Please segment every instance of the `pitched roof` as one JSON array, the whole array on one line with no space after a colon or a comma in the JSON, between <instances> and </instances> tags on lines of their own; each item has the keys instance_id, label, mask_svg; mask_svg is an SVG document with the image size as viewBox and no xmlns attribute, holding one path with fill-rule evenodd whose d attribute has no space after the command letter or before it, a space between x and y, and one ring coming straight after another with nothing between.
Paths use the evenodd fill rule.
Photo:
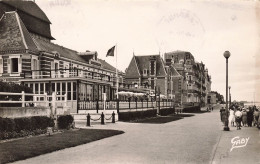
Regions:
<instances>
[{"instance_id":1,"label":"pitched roof","mask_svg":"<svg viewBox=\"0 0 260 164\"><path fill-rule=\"evenodd\" d=\"M181 76L177 70L173 67L172 66L173 76Z\"/></svg>"},{"instance_id":2,"label":"pitched roof","mask_svg":"<svg viewBox=\"0 0 260 164\"><path fill-rule=\"evenodd\" d=\"M0 21L0 50L2 53L5 52L14 52L24 50L30 50L36 52L38 51L36 46L30 35L28 31L21 20L17 12L6 12L2 17Z\"/></svg>"},{"instance_id":3,"label":"pitched roof","mask_svg":"<svg viewBox=\"0 0 260 164\"><path fill-rule=\"evenodd\" d=\"M85 62L85 60L79 56L77 51L69 49L59 45L37 38L34 38L34 39L37 44L36 44L39 50L39 51L43 51L51 53L55 51L57 51L60 55L62 57L69 59L75 60L81 62Z\"/></svg>"},{"instance_id":4,"label":"pitched roof","mask_svg":"<svg viewBox=\"0 0 260 164\"><path fill-rule=\"evenodd\" d=\"M85 60L82 56L78 55L79 53L76 51L59 45L43 40L38 38L34 38L35 41L37 46L40 51L44 51L49 53L58 52L62 58L63 57L69 59L74 60L88 64L90 62ZM100 59L98 59L98 62L100 62L102 68L107 69L112 71L116 71L116 68L111 65L104 60ZM121 71L117 70L120 72L123 72Z\"/></svg>"},{"instance_id":5,"label":"pitched roof","mask_svg":"<svg viewBox=\"0 0 260 164\"><path fill-rule=\"evenodd\" d=\"M136 56L133 56L132 60L130 62L128 67L126 71L126 78L139 78L140 76L139 68L138 68L136 60Z\"/></svg>"},{"instance_id":6,"label":"pitched roof","mask_svg":"<svg viewBox=\"0 0 260 164\"><path fill-rule=\"evenodd\" d=\"M3 3L11 6L17 9L18 10L20 10L30 15L38 18L41 19L41 20L46 22L51 23L50 21L46 15L35 2L31 1L24 1L12 0L14 1L7 0L9 1L5 0L0 2L1 3Z\"/></svg>"},{"instance_id":7,"label":"pitched roof","mask_svg":"<svg viewBox=\"0 0 260 164\"><path fill-rule=\"evenodd\" d=\"M190 52L186 51L182 51L176 50L178 51L174 51L165 53L165 59L171 59L173 57L177 57L178 60L182 59L185 60L189 58L192 58L194 61L194 57Z\"/></svg>"},{"instance_id":8,"label":"pitched roof","mask_svg":"<svg viewBox=\"0 0 260 164\"><path fill-rule=\"evenodd\" d=\"M156 62L156 76L166 76L165 66L163 61L160 55L150 55L148 56L135 56L136 58L138 68L140 73L142 74L144 69L150 70L150 58L153 57L155 58Z\"/></svg>"},{"instance_id":9,"label":"pitched roof","mask_svg":"<svg viewBox=\"0 0 260 164\"><path fill-rule=\"evenodd\" d=\"M35 2L31 1L27 1L9 0L3 0L5 1L0 1L0 17L6 12L16 11L20 17L28 31L32 33L34 33L49 39L54 41L54 39L51 34L50 25L51 23L48 18Z\"/></svg>"},{"instance_id":10,"label":"pitched roof","mask_svg":"<svg viewBox=\"0 0 260 164\"><path fill-rule=\"evenodd\" d=\"M104 60L98 58L98 60L101 64L103 66L100 66L104 69L105 69L116 72L116 68L110 64L108 63ZM122 71L118 70L118 72L123 73Z\"/></svg>"}]
</instances>

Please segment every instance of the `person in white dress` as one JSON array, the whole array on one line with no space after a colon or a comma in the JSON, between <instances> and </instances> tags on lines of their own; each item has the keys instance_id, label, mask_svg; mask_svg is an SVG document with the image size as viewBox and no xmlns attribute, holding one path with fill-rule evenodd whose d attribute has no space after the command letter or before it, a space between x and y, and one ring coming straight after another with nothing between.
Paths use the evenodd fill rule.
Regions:
<instances>
[{"instance_id":1,"label":"person in white dress","mask_svg":"<svg viewBox=\"0 0 260 164\"><path fill-rule=\"evenodd\" d=\"M232 126L234 126L235 119L234 110L232 109L230 109L229 114L229 124Z\"/></svg>"},{"instance_id":2,"label":"person in white dress","mask_svg":"<svg viewBox=\"0 0 260 164\"><path fill-rule=\"evenodd\" d=\"M241 109L238 109L235 113L235 123L236 121L237 130L240 130L241 128L242 114L241 110L240 112Z\"/></svg>"}]
</instances>

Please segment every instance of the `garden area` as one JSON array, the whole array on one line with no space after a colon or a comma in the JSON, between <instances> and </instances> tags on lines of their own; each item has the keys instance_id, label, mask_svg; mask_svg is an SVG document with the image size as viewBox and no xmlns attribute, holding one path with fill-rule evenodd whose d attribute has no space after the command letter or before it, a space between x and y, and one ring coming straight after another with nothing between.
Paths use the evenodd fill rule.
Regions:
<instances>
[{"instance_id":1,"label":"garden area","mask_svg":"<svg viewBox=\"0 0 260 164\"><path fill-rule=\"evenodd\" d=\"M71 115L62 115L57 118L56 127L55 124L55 119L44 116L38 116L18 118L0 118L0 163L5 163L12 162L25 159L59 150L87 143L123 133L123 131L110 130L80 129L74 129L73 122L75 121Z\"/></svg>"},{"instance_id":2,"label":"garden area","mask_svg":"<svg viewBox=\"0 0 260 164\"><path fill-rule=\"evenodd\" d=\"M148 118L137 120L131 121L134 123L144 123L157 124L161 124L170 122L179 120L184 118L185 117L191 117L195 115L192 114L169 114L171 115L164 116L160 116L149 118Z\"/></svg>"},{"instance_id":3,"label":"garden area","mask_svg":"<svg viewBox=\"0 0 260 164\"><path fill-rule=\"evenodd\" d=\"M121 112L118 114L119 120L119 121L123 121L127 122L137 120L143 119L156 117L157 113L157 109L151 109L153 110L136 111L125 112ZM173 108L164 108L159 110L161 111L159 112L161 116L167 116L167 115L175 113L175 109Z\"/></svg>"},{"instance_id":4,"label":"garden area","mask_svg":"<svg viewBox=\"0 0 260 164\"><path fill-rule=\"evenodd\" d=\"M9 141L0 143L0 159L1 159L0 163L5 163L12 162L29 158L59 150L66 148L73 147L91 142L116 135L124 133L123 131L111 130L84 129L75 129L73 130L64 130L50 136L45 134L33 137L28 137Z\"/></svg>"},{"instance_id":5,"label":"garden area","mask_svg":"<svg viewBox=\"0 0 260 164\"><path fill-rule=\"evenodd\" d=\"M189 114L179 113L177 115L174 108L162 108L164 109L160 109L160 115L157 115L157 109L142 111L123 112L119 113L119 121L129 122L134 123L151 123L158 124L170 122L182 119L185 117L190 117L194 116L193 114Z\"/></svg>"}]
</instances>

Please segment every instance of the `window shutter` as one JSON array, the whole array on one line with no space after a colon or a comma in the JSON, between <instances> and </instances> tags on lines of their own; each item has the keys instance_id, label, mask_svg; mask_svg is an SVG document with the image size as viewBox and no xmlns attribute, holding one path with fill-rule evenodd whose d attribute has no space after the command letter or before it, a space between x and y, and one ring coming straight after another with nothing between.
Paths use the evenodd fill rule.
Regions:
<instances>
[{"instance_id":1,"label":"window shutter","mask_svg":"<svg viewBox=\"0 0 260 164\"><path fill-rule=\"evenodd\" d=\"M55 64L52 60L51 64L51 68L52 70L55 69Z\"/></svg>"},{"instance_id":2,"label":"window shutter","mask_svg":"<svg viewBox=\"0 0 260 164\"><path fill-rule=\"evenodd\" d=\"M31 70L35 70L34 61L34 59L31 59Z\"/></svg>"},{"instance_id":3,"label":"window shutter","mask_svg":"<svg viewBox=\"0 0 260 164\"><path fill-rule=\"evenodd\" d=\"M40 68L40 62L41 61L37 60L37 70L40 70L41 66Z\"/></svg>"},{"instance_id":4,"label":"window shutter","mask_svg":"<svg viewBox=\"0 0 260 164\"><path fill-rule=\"evenodd\" d=\"M7 59L7 69L8 67L7 73L11 73L11 59Z\"/></svg>"},{"instance_id":5,"label":"window shutter","mask_svg":"<svg viewBox=\"0 0 260 164\"><path fill-rule=\"evenodd\" d=\"M0 73L3 73L3 59L1 57L0 62Z\"/></svg>"},{"instance_id":6,"label":"window shutter","mask_svg":"<svg viewBox=\"0 0 260 164\"><path fill-rule=\"evenodd\" d=\"M18 58L18 72L22 72L22 58Z\"/></svg>"}]
</instances>

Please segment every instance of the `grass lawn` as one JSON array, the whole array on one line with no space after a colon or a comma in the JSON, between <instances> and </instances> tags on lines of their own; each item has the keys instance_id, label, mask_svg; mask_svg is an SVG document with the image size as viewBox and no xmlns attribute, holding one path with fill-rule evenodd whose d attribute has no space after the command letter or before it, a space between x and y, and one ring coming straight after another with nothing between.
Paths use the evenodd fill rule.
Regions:
<instances>
[{"instance_id":1,"label":"grass lawn","mask_svg":"<svg viewBox=\"0 0 260 164\"><path fill-rule=\"evenodd\" d=\"M195 115L191 114L186 114L182 113L174 116L185 117L191 117ZM172 114L172 116L173 116L173 115Z\"/></svg>"},{"instance_id":2,"label":"grass lawn","mask_svg":"<svg viewBox=\"0 0 260 164\"><path fill-rule=\"evenodd\" d=\"M83 144L98 140L112 136L124 133L123 131L111 130L86 129L81 129L79 130L73 130L65 131L62 133L55 134L52 136L39 136L21 139L0 143L0 163L4 163L16 161L25 159L43 154L49 153L55 151L66 148L72 147Z\"/></svg>"},{"instance_id":3,"label":"grass lawn","mask_svg":"<svg viewBox=\"0 0 260 164\"><path fill-rule=\"evenodd\" d=\"M189 114L181 114L175 115L177 114L171 114L173 115L163 116L156 117L143 119L141 120L136 120L132 122L137 123L144 123L159 124L166 123L179 120L179 119L183 119L185 117L191 117L195 115Z\"/></svg>"},{"instance_id":4,"label":"grass lawn","mask_svg":"<svg viewBox=\"0 0 260 164\"><path fill-rule=\"evenodd\" d=\"M209 113L206 111L190 111L188 112L182 112L185 113L194 113L198 114Z\"/></svg>"}]
</instances>

